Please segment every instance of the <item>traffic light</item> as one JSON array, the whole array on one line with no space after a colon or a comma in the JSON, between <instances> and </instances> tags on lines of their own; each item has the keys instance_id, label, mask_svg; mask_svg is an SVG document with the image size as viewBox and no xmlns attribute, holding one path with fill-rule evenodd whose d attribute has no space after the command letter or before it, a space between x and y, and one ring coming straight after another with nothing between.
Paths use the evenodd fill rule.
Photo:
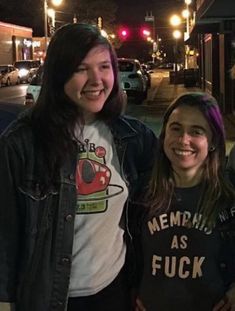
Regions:
<instances>
[{"instance_id":1,"label":"traffic light","mask_svg":"<svg viewBox=\"0 0 235 311\"><path fill-rule=\"evenodd\" d=\"M150 37L151 36L151 32L148 28L144 27L143 26L140 30L141 36L145 38Z\"/></svg>"},{"instance_id":2,"label":"traffic light","mask_svg":"<svg viewBox=\"0 0 235 311\"><path fill-rule=\"evenodd\" d=\"M118 32L119 36L119 37L121 40L125 40L129 37L130 33L129 29L125 27L121 28L120 28Z\"/></svg>"}]
</instances>

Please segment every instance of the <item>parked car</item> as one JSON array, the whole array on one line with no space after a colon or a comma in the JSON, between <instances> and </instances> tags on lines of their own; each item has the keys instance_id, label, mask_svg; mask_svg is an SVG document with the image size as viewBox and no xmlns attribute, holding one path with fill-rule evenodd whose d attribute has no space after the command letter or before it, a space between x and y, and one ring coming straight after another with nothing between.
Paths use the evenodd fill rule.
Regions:
<instances>
[{"instance_id":1,"label":"parked car","mask_svg":"<svg viewBox=\"0 0 235 311\"><path fill-rule=\"evenodd\" d=\"M141 64L141 67L144 74L146 78L147 82L148 89L149 88L151 87L151 73L153 73L153 70L150 70L146 64Z\"/></svg>"},{"instance_id":2,"label":"parked car","mask_svg":"<svg viewBox=\"0 0 235 311\"><path fill-rule=\"evenodd\" d=\"M128 97L129 96L134 97L135 99L136 104L141 104L143 100L147 97L147 88L148 90L147 80L144 74L139 61L135 59L127 58L118 58L118 62L119 70L120 81L124 91L126 91Z\"/></svg>"},{"instance_id":3,"label":"parked car","mask_svg":"<svg viewBox=\"0 0 235 311\"><path fill-rule=\"evenodd\" d=\"M23 82L30 83L33 77L40 65L40 61L32 60L21 60L15 62L14 66L19 69L19 75L22 83Z\"/></svg>"},{"instance_id":4,"label":"parked car","mask_svg":"<svg viewBox=\"0 0 235 311\"><path fill-rule=\"evenodd\" d=\"M15 84L19 84L20 83L19 70L12 65L8 64L6 65L0 65L0 86L5 85L9 86L10 85Z\"/></svg>"},{"instance_id":5,"label":"parked car","mask_svg":"<svg viewBox=\"0 0 235 311\"><path fill-rule=\"evenodd\" d=\"M43 72L43 66L40 66L33 77L26 91L26 95L24 104L27 105L34 105L39 95L41 88Z\"/></svg>"},{"instance_id":6,"label":"parked car","mask_svg":"<svg viewBox=\"0 0 235 311\"><path fill-rule=\"evenodd\" d=\"M15 119L17 118L18 114L22 112L26 107L22 105L14 103L10 103L0 102L0 135L6 127Z\"/></svg>"},{"instance_id":7,"label":"parked car","mask_svg":"<svg viewBox=\"0 0 235 311\"><path fill-rule=\"evenodd\" d=\"M157 68L160 69L173 69L174 65L173 63L161 63L160 66L159 64Z\"/></svg>"}]
</instances>

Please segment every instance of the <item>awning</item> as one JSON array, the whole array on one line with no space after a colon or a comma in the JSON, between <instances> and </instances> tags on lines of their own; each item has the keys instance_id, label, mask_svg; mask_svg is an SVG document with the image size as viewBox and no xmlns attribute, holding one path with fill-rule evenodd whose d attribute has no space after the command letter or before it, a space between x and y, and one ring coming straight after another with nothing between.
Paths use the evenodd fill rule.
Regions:
<instances>
[{"instance_id":1,"label":"awning","mask_svg":"<svg viewBox=\"0 0 235 311\"><path fill-rule=\"evenodd\" d=\"M229 18L235 19L235 1L233 0L204 0L204 1L197 11L197 19L201 20L202 19L211 19L216 18L220 19Z\"/></svg>"},{"instance_id":2,"label":"awning","mask_svg":"<svg viewBox=\"0 0 235 311\"><path fill-rule=\"evenodd\" d=\"M191 31L190 34L189 38L186 40L185 39L185 44L192 45L190 44L195 45L198 39L198 34L212 33L218 33L220 30L220 23L216 20L208 20L204 19L206 20L202 20L196 21L196 22Z\"/></svg>"}]
</instances>

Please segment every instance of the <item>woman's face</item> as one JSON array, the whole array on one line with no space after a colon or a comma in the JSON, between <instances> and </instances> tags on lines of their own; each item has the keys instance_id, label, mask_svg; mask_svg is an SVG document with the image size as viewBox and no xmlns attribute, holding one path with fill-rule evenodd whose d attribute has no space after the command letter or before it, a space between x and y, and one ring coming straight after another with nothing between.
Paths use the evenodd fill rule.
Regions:
<instances>
[{"instance_id":1,"label":"woman's face","mask_svg":"<svg viewBox=\"0 0 235 311\"><path fill-rule=\"evenodd\" d=\"M212 132L207 121L201 112L197 108L185 106L181 106L173 110L167 122L164 143L164 150L166 155L170 161L173 169L177 176L196 180L200 181L202 171L202 167L208 154L208 151L211 146L212 136Z\"/></svg>"},{"instance_id":2,"label":"woman's face","mask_svg":"<svg viewBox=\"0 0 235 311\"><path fill-rule=\"evenodd\" d=\"M114 83L114 75L111 61L110 52L106 47L100 45L91 49L78 67L76 72L72 76L64 85L64 90L68 97L79 106L83 109L84 115L86 121L91 120L95 118L95 114L102 110L105 102L109 96L112 90Z\"/></svg>"}]
</instances>

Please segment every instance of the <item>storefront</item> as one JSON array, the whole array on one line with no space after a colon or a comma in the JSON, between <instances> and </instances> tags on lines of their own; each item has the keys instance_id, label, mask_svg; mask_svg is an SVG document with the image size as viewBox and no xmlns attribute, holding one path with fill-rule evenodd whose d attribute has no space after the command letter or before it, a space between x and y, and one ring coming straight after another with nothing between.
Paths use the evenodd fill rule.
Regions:
<instances>
[{"instance_id":1,"label":"storefront","mask_svg":"<svg viewBox=\"0 0 235 311\"><path fill-rule=\"evenodd\" d=\"M197 47L199 51L199 63L201 87L208 92L210 92L218 101L223 112L224 113L235 113L235 81L231 79L230 71L235 63L235 4L234 0L202 0L197 2L195 23L190 34L191 37L197 35L198 41Z\"/></svg>"},{"instance_id":2,"label":"storefront","mask_svg":"<svg viewBox=\"0 0 235 311\"><path fill-rule=\"evenodd\" d=\"M1 45L0 54L0 64L13 64L17 60L24 60L33 58L32 37L32 32L33 32L32 28L29 28L8 23L0 22L0 47Z\"/></svg>"}]
</instances>

